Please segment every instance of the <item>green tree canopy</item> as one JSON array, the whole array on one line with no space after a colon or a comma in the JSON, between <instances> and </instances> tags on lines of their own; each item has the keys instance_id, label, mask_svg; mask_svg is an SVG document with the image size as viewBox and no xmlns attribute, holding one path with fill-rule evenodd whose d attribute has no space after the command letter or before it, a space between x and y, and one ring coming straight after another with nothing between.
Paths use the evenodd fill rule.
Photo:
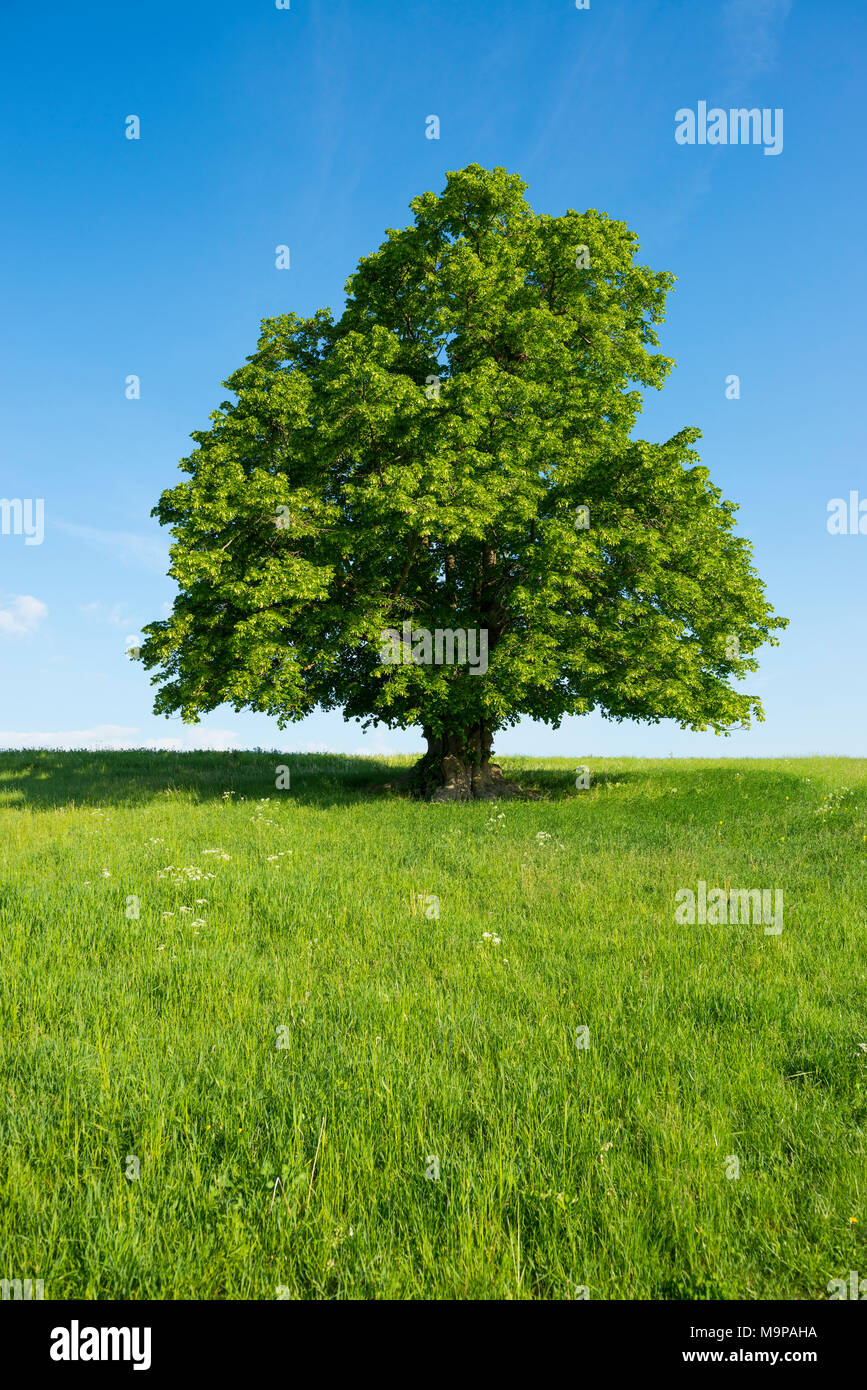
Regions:
<instances>
[{"instance_id":1,"label":"green tree canopy","mask_svg":"<svg viewBox=\"0 0 867 1390\"><path fill-rule=\"evenodd\" d=\"M613 719L676 720L683 728L724 730L762 716L760 702L729 683L758 667L753 653L786 621L772 615L746 541L734 534L734 506L713 486L692 447L700 432L688 427L661 445L630 438L641 406L640 387L661 387L672 363L654 349L672 276L637 264L638 240L625 224L593 210L554 217L532 211L518 176L474 165L448 175L445 190L413 199L414 223L388 237L350 276L342 316L286 314L263 321L257 351L223 384L236 398L221 405L181 466L188 477L162 496L154 514L173 531L171 572L180 589L170 618L148 625L142 659L160 686L154 708L191 722L223 703L276 715L281 727L320 706L393 727L421 726L429 743L419 777L440 798L506 791L490 758L495 732L527 715L550 723L597 708ZM487 632L487 666L431 661L421 646L411 661L384 660L384 632Z\"/></svg>"}]
</instances>

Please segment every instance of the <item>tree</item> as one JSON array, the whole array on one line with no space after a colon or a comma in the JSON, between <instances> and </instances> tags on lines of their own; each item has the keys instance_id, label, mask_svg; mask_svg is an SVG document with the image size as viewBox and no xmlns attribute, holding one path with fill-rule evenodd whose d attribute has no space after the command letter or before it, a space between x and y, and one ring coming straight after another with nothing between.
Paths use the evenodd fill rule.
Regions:
<instances>
[{"instance_id":1,"label":"tree","mask_svg":"<svg viewBox=\"0 0 867 1390\"><path fill-rule=\"evenodd\" d=\"M734 504L724 500L690 447L701 434L689 427L662 445L629 438L642 403L638 386L660 388L672 364L654 350L672 276L636 264L637 238L624 224L593 210L556 217L533 213L519 177L473 165L448 175L445 191L413 199L414 224L388 238L349 278L344 314L284 315L264 320L257 350L223 385L235 395L211 415L212 428L191 434L198 448L180 466L190 477L163 494L153 514L174 530L171 573L181 588L169 619L148 625L141 658L161 685L154 708L191 722L224 702L276 715L281 728L319 706L390 727L422 726L428 746L412 784L437 800L506 795L513 791L491 759L494 734L526 715L558 727L563 716L599 709L612 719L675 720L684 728L724 731L762 715L760 702L728 684L758 666L753 654L785 620L772 616L746 541L733 535Z\"/></svg>"}]
</instances>

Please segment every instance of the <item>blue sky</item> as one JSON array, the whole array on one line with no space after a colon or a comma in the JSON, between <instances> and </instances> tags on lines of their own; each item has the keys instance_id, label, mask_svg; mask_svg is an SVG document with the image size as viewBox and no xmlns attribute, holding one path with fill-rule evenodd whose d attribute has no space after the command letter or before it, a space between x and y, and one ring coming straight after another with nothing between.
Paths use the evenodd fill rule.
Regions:
<instances>
[{"instance_id":1,"label":"blue sky","mask_svg":"<svg viewBox=\"0 0 867 1390\"><path fill-rule=\"evenodd\" d=\"M342 306L345 279L388 228L406 225L413 195L443 188L446 171L475 162L521 174L537 211L600 208L638 232L643 262L677 275L660 347L678 363L662 393L649 393L637 434L663 440L688 423L702 429L701 458L738 512L774 607L792 622L745 688L762 696L767 722L726 740L658 726L570 718L557 731L526 721L497 740L501 754L777 756L820 752L867 756L866 535L829 535L827 502L867 488L865 461L863 74L867 12L854 0L732 0L714 5L678 0L532 0L292 0L288 11L267 0L144 0L138 4L45 2L3 14L0 161L6 214L0 227L3 320L0 497L45 500L45 540L29 547L21 534L0 535L0 746L148 744L410 752L422 744L418 731L364 733L335 714L317 714L280 732L274 720L221 708L195 727L153 716L150 677L124 656L126 640L171 603L166 536L148 514L210 413L226 396L219 383L253 351L262 316ZM783 151L767 156L760 145L678 145L674 113L697 105L783 109ZM275 268L277 245L291 247L291 269ZM127 116L140 117L141 139L125 138ZM440 139L425 138L428 115L440 116ZM726 377L740 377L740 399L726 399ZM141 399L126 399L125 381L140 377Z\"/></svg>"}]
</instances>

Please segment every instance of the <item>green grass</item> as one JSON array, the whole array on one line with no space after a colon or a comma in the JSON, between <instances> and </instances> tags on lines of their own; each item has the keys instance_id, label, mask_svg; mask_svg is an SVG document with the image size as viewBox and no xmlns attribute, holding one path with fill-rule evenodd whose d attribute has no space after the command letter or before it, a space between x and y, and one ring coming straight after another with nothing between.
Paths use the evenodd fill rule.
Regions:
<instances>
[{"instance_id":1,"label":"green grass","mask_svg":"<svg viewBox=\"0 0 867 1390\"><path fill-rule=\"evenodd\" d=\"M866 1276L867 964L867 760L832 759L758 761L592 760L591 790L575 791L575 760L503 759L503 767L542 797L525 803L426 806L376 790L401 762L271 754L31 753L0 754L0 1153L0 1277L44 1278L46 1298L322 1298L574 1298L582 1285L593 1299L826 1299L828 1281L854 1268ZM703 879L711 886L783 889L784 931L769 936L760 925L677 925L673 895ZM275 790L276 766L291 767L291 790ZM129 1155L140 1160L139 1179L126 1177ZM192 865L209 879L165 872ZM589 1027L589 1048L576 1046L577 1028Z\"/></svg>"}]
</instances>

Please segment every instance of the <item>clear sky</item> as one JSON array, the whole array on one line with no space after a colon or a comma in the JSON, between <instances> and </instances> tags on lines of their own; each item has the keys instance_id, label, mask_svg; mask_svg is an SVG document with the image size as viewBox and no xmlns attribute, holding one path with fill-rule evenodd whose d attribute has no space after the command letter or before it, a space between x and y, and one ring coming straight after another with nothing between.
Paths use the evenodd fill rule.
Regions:
<instances>
[{"instance_id":1,"label":"clear sky","mask_svg":"<svg viewBox=\"0 0 867 1390\"><path fill-rule=\"evenodd\" d=\"M738 512L774 608L792 622L745 688L762 696L767 722L730 739L588 717L552 729L526 721L497 740L501 754L768 756L820 752L867 756L867 535L829 535L827 503L856 489L865 500L865 9L859 0L594 0L580 11L573 0L293 0L287 10L268 0L43 1L3 8L0 100L2 351L0 498L45 499L44 541L0 533L0 746L133 745L177 739L179 746L411 751L422 744L419 731L363 733L336 714L317 714L280 732L273 719L221 709L195 727L153 716L150 676L124 656L127 638L164 613L175 589L166 575L168 538L148 514L210 413L226 396L219 383L253 351L262 316L342 307L345 279L390 228L409 223L408 201L471 161L521 174L537 211L602 209L638 232L642 262L677 275L660 347L678 363L661 393L649 393L637 434L660 441L689 423L702 429L701 458ZM675 112L699 105L783 110L783 149L775 155L758 145L678 144ZM276 269L275 248L290 246L291 268ZM439 116L440 139L426 139L426 117ZM140 118L140 140L125 138L129 115ZM726 378L739 377L740 399L726 398ZM140 399L126 399L129 376L140 377Z\"/></svg>"}]
</instances>

